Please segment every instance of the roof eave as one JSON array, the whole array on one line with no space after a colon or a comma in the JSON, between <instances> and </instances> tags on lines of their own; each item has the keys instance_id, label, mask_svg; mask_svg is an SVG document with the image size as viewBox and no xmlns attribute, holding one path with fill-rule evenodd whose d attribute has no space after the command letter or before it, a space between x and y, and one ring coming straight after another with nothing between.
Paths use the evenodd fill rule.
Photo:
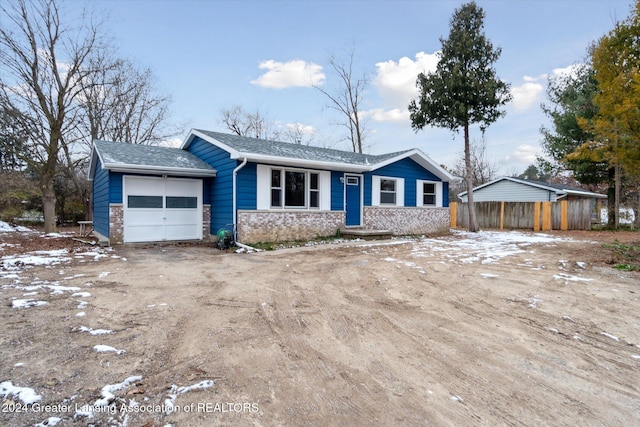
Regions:
<instances>
[{"instance_id":1,"label":"roof eave","mask_svg":"<svg viewBox=\"0 0 640 427\"><path fill-rule=\"evenodd\" d=\"M570 190L564 189L566 190L562 190L568 195L577 196L581 196L595 198L599 198L604 199L609 198L605 195L586 191L582 191Z\"/></svg>"},{"instance_id":2,"label":"roof eave","mask_svg":"<svg viewBox=\"0 0 640 427\"><path fill-rule=\"evenodd\" d=\"M236 160L242 160L246 158L249 161L257 163L263 163L286 166L306 168L352 172L364 172L370 170L370 166L335 162L311 160L285 157L273 156L250 153L238 152L234 154L231 154L230 158Z\"/></svg>"},{"instance_id":3,"label":"roof eave","mask_svg":"<svg viewBox=\"0 0 640 427\"><path fill-rule=\"evenodd\" d=\"M213 169L209 170L205 169L183 168L175 167L166 167L142 165L106 164L103 163L103 168L114 172L129 173L141 173L161 175L166 174L195 177L216 177L217 171Z\"/></svg>"}]
</instances>

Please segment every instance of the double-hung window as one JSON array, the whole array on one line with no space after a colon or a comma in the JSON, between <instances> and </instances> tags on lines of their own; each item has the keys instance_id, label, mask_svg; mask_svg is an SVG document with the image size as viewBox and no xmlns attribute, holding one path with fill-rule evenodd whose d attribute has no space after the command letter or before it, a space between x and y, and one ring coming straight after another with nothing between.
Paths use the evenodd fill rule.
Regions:
<instances>
[{"instance_id":1,"label":"double-hung window","mask_svg":"<svg viewBox=\"0 0 640 427\"><path fill-rule=\"evenodd\" d=\"M372 184L371 197L371 202L372 206L384 206L391 207L393 206L400 207L404 206L405 188L405 182L404 178L398 177L372 175L371 180Z\"/></svg>"},{"instance_id":2,"label":"double-hung window","mask_svg":"<svg viewBox=\"0 0 640 427\"><path fill-rule=\"evenodd\" d=\"M396 193L397 187L395 179L380 179L380 204L396 205Z\"/></svg>"},{"instance_id":3,"label":"double-hung window","mask_svg":"<svg viewBox=\"0 0 640 427\"><path fill-rule=\"evenodd\" d=\"M320 208L320 195L319 178L319 174L309 172L309 208Z\"/></svg>"},{"instance_id":4,"label":"double-hung window","mask_svg":"<svg viewBox=\"0 0 640 427\"><path fill-rule=\"evenodd\" d=\"M423 206L436 206L436 183L423 182L422 196L423 200Z\"/></svg>"},{"instance_id":5,"label":"double-hung window","mask_svg":"<svg viewBox=\"0 0 640 427\"><path fill-rule=\"evenodd\" d=\"M423 207L442 207L443 200L443 186L442 182L438 181L416 180L417 185L416 188L416 206Z\"/></svg>"},{"instance_id":6,"label":"double-hung window","mask_svg":"<svg viewBox=\"0 0 640 427\"><path fill-rule=\"evenodd\" d=\"M282 208L282 195L283 191L282 184L282 170L275 169L271 171L271 208Z\"/></svg>"},{"instance_id":7,"label":"double-hung window","mask_svg":"<svg viewBox=\"0 0 640 427\"><path fill-rule=\"evenodd\" d=\"M271 208L305 208L318 209L320 206L320 181L318 173L306 171L279 169L271 169L271 200L270 204Z\"/></svg>"}]
</instances>

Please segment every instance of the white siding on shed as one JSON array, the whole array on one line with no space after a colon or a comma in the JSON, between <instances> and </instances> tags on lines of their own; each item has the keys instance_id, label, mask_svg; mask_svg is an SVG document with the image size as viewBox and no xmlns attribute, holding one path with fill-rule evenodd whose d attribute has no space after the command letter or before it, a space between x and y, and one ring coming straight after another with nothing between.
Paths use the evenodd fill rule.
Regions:
<instances>
[{"instance_id":1,"label":"white siding on shed","mask_svg":"<svg viewBox=\"0 0 640 427\"><path fill-rule=\"evenodd\" d=\"M556 202L557 198L557 193L529 185L522 184L504 179L487 186L479 189L473 192L474 202L491 201L523 202L546 201ZM467 202L466 194L462 198L463 202Z\"/></svg>"}]
</instances>

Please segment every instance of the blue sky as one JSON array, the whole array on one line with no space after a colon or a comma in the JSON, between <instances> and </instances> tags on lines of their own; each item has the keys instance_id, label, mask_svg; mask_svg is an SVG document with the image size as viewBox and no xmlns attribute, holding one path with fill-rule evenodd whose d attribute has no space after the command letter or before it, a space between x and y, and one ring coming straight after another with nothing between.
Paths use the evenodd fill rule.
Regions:
<instances>
[{"instance_id":1,"label":"blue sky","mask_svg":"<svg viewBox=\"0 0 640 427\"><path fill-rule=\"evenodd\" d=\"M376 154L418 147L440 164L452 165L463 151L463 136L445 130L429 128L416 133L411 129L407 108L409 101L416 96L415 80L418 72L434 70L436 62L434 55L440 48L439 37L448 37L450 15L464 2L427 0L415 1L353 1L309 0L305 1L121 0L76 1L66 5L78 9L84 6L107 18L105 26L122 55L153 71L159 88L173 97L172 111L174 120L194 128L225 131L220 119L222 110L238 105L251 112L258 111L284 129L296 122L313 134L312 144L347 150L343 128L334 124L341 119L328 105L328 99L308 83L314 81L330 93L341 87L328 62L331 53L342 59L353 46L355 52L354 75L367 75L370 81L361 109L368 119L367 151ZM539 128L549 123L539 107L545 99L546 77L567 71L569 67L584 60L588 46L630 14L632 0L494 0L477 2L485 11L485 32L494 45L502 48L502 54L496 65L498 77L511 84L514 100L506 107L507 115L489 127L485 135L487 154L499 167L499 174L522 172L541 153ZM472 140L481 141L480 131L476 127L471 133Z\"/></svg>"}]
</instances>

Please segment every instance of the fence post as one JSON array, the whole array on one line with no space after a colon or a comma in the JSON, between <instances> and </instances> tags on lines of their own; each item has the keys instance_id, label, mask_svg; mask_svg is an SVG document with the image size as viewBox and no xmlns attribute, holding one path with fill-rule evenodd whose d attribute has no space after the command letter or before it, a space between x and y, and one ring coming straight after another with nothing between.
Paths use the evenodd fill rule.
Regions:
<instances>
[{"instance_id":1,"label":"fence post","mask_svg":"<svg viewBox=\"0 0 640 427\"><path fill-rule=\"evenodd\" d=\"M457 202L450 202L450 227L452 228L456 228L457 224Z\"/></svg>"},{"instance_id":2,"label":"fence post","mask_svg":"<svg viewBox=\"0 0 640 427\"><path fill-rule=\"evenodd\" d=\"M568 202L567 200L563 200L559 203L561 203L561 223L560 228L563 232L564 231L568 230Z\"/></svg>"},{"instance_id":3,"label":"fence post","mask_svg":"<svg viewBox=\"0 0 640 427\"><path fill-rule=\"evenodd\" d=\"M551 230L551 202L542 202L542 231L547 231Z\"/></svg>"},{"instance_id":4,"label":"fence post","mask_svg":"<svg viewBox=\"0 0 640 427\"><path fill-rule=\"evenodd\" d=\"M541 202L538 201L534 202L534 219L533 230L535 231L539 231L540 229L540 203Z\"/></svg>"},{"instance_id":5,"label":"fence post","mask_svg":"<svg viewBox=\"0 0 640 427\"><path fill-rule=\"evenodd\" d=\"M504 220L505 202L503 201L501 201L500 221L500 228L501 230L504 229Z\"/></svg>"}]
</instances>

